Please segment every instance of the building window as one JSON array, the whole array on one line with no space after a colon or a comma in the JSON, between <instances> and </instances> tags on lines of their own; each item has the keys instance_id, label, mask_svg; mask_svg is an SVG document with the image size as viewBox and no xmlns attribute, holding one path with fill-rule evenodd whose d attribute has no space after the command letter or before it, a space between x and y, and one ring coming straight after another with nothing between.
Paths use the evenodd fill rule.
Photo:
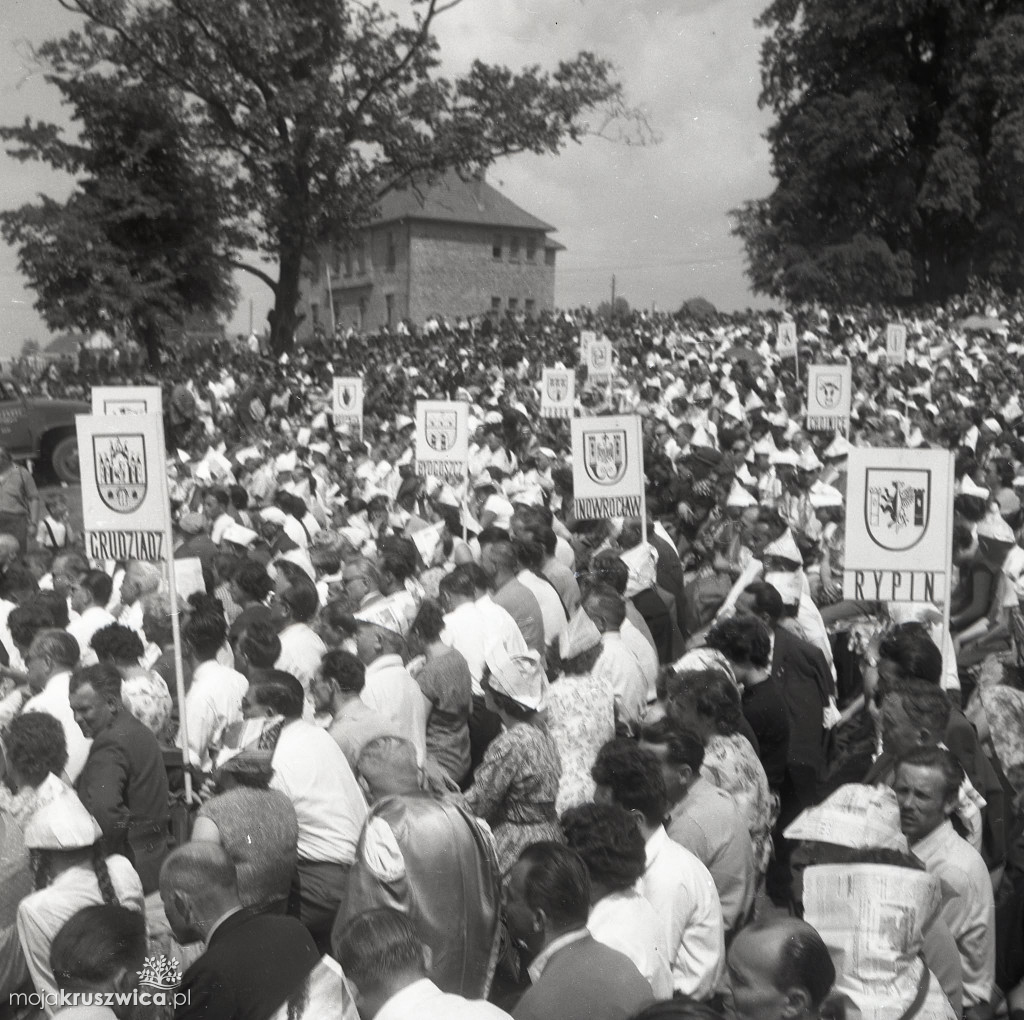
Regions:
<instances>
[{"instance_id":1,"label":"building window","mask_svg":"<svg viewBox=\"0 0 1024 1020\"><path fill-rule=\"evenodd\" d=\"M536 253L536 238L530 235L526 240L525 249L527 262L532 263L535 261Z\"/></svg>"},{"instance_id":2,"label":"building window","mask_svg":"<svg viewBox=\"0 0 1024 1020\"><path fill-rule=\"evenodd\" d=\"M532 316L535 311L536 304L535 299L527 298L525 301L525 311L527 315Z\"/></svg>"},{"instance_id":3,"label":"building window","mask_svg":"<svg viewBox=\"0 0 1024 1020\"><path fill-rule=\"evenodd\" d=\"M495 260L501 260L502 256L502 240L501 235L495 235L492 244L492 258Z\"/></svg>"},{"instance_id":4,"label":"building window","mask_svg":"<svg viewBox=\"0 0 1024 1020\"><path fill-rule=\"evenodd\" d=\"M518 298L514 297L510 297L507 303L507 308L509 313L514 314L518 309Z\"/></svg>"},{"instance_id":5,"label":"building window","mask_svg":"<svg viewBox=\"0 0 1024 1020\"><path fill-rule=\"evenodd\" d=\"M344 256L344 273L345 277L351 277L353 266L352 251L350 246L346 245Z\"/></svg>"},{"instance_id":6,"label":"building window","mask_svg":"<svg viewBox=\"0 0 1024 1020\"><path fill-rule=\"evenodd\" d=\"M555 258L556 252L554 248L545 249L545 257L544 261L546 266L555 266Z\"/></svg>"},{"instance_id":7,"label":"building window","mask_svg":"<svg viewBox=\"0 0 1024 1020\"><path fill-rule=\"evenodd\" d=\"M513 234L509 239L509 257L510 261L518 261L519 257L519 237Z\"/></svg>"},{"instance_id":8,"label":"building window","mask_svg":"<svg viewBox=\"0 0 1024 1020\"><path fill-rule=\"evenodd\" d=\"M341 262L341 252L339 247L335 246L332 250L332 272L335 276L339 275Z\"/></svg>"},{"instance_id":9,"label":"building window","mask_svg":"<svg viewBox=\"0 0 1024 1020\"><path fill-rule=\"evenodd\" d=\"M320 321L320 307L318 302L312 302L310 306L311 317L314 328L318 326Z\"/></svg>"},{"instance_id":10,"label":"building window","mask_svg":"<svg viewBox=\"0 0 1024 1020\"><path fill-rule=\"evenodd\" d=\"M367 306L367 302L365 297L361 297L359 300L358 309L358 328L362 331L365 327L366 314Z\"/></svg>"},{"instance_id":11,"label":"building window","mask_svg":"<svg viewBox=\"0 0 1024 1020\"><path fill-rule=\"evenodd\" d=\"M396 252L394 235L390 232L387 236L386 259L386 268L388 272L394 272L396 268Z\"/></svg>"},{"instance_id":12,"label":"building window","mask_svg":"<svg viewBox=\"0 0 1024 1020\"><path fill-rule=\"evenodd\" d=\"M357 267L359 275L364 275L366 272L366 258L365 243L364 239L360 239L356 253Z\"/></svg>"},{"instance_id":13,"label":"building window","mask_svg":"<svg viewBox=\"0 0 1024 1020\"><path fill-rule=\"evenodd\" d=\"M500 315L501 309L501 298L496 296L491 298L491 313L492 317L496 317Z\"/></svg>"},{"instance_id":14,"label":"building window","mask_svg":"<svg viewBox=\"0 0 1024 1020\"><path fill-rule=\"evenodd\" d=\"M393 326L394 310L394 294L385 294L386 316L386 324L389 328Z\"/></svg>"}]
</instances>

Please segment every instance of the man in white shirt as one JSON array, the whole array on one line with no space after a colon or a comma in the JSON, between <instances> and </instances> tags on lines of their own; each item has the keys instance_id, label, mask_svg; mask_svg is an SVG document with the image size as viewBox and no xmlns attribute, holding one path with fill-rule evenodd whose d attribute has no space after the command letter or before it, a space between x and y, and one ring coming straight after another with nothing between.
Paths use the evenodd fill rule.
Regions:
<instances>
[{"instance_id":1,"label":"man in white shirt","mask_svg":"<svg viewBox=\"0 0 1024 1020\"><path fill-rule=\"evenodd\" d=\"M29 688L33 693L22 706L21 712L45 712L57 719L63 728L69 757L64 771L68 782L74 784L86 761L91 743L85 736L75 720L69 701L69 679L79 660L79 649L76 641L64 630L48 629L38 632L29 649L26 662Z\"/></svg>"},{"instance_id":2,"label":"man in white shirt","mask_svg":"<svg viewBox=\"0 0 1024 1020\"><path fill-rule=\"evenodd\" d=\"M897 763L893 787L900 809L901 827L913 854L953 892L944 901L941 913L955 940L961 959L965 1016L970 1019L990 1016L990 1004L993 1000L995 976L995 910L991 881L982 856L953 830L950 819L955 809L963 772L951 751L935 747L918 747L904 754Z\"/></svg>"},{"instance_id":3,"label":"man in white shirt","mask_svg":"<svg viewBox=\"0 0 1024 1020\"><path fill-rule=\"evenodd\" d=\"M704 1001L714 995L724 973L725 953L723 915L714 881L708 869L689 851L670 839L662 823L667 807L666 788L658 759L631 740L616 739L603 746L591 771L596 784L595 801L618 804L632 814L645 841L646 868L638 886L662 923L671 970L673 993Z\"/></svg>"},{"instance_id":4,"label":"man in white shirt","mask_svg":"<svg viewBox=\"0 0 1024 1020\"><path fill-rule=\"evenodd\" d=\"M225 620L219 613L200 609L192 613L182 631L182 639L188 651L192 666L192 682L186 697L184 711L188 744L187 753L190 764L204 772L211 772L226 728L242 720L242 702L248 690L248 680L241 673L216 661L217 654L226 639L227 631ZM183 748L182 737L179 731L178 746Z\"/></svg>"},{"instance_id":5,"label":"man in white shirt","mask_svg":"<svg viewBox=\"0 0 1024 1020\"><path fill-rule=\"evenodd\" d=\"M204 514L211 527L210 537L214 544L220 545L224 537L225 532L236 520L228 513L230 505L230 498L227 492L221 488L214 488L207 491L203 498L203 508Z\"/></svg>"},{"instance_id":6,"label":"man in white shirt","mask_svg":"<svg viewBox=\"0 0 1024 1020\"><path fill-rule=\"evenodd\" d=\"M648 681L636 657L623 641L620 629L625 619L625 600L608 585L600 585L590 590L584 600L583 608L602 635L602 652L592 671L594 675L606 679L614 690L617 721L632 733L638 733L645 715L648 696Z\"/></svg>"},{"instance_id":7,"label":"man in white shirt","mask_svg":"<svg viewBox=\"0 0 1024 1020\"><path fill-rule=\"evenodd\" d=\"M543 546L538 542L517 539L513 543L521 568L516 576L519 581L534 594L540 606L543 621L545 641L549 646L558 640L566 630L568 619L562 601L553 585L541 572L544 554Z\"/></svg>"},{"instance_id":8,"label":"man in white shirt","mask_svg":"<svg viewBox=\"0 0 1024 1020\"><path fill-rule=\"evenodd\" d=\"M292 801L298 824L296 891L299 897L299 916L322 951L329 952L331 927L339 907L347 895L349 873L367 812L365 800L342 750L326 730L302 719L304 696L297 678L278 670L265 670L253 676L246 699L246 718L266 717L284 721L273 750L271 788L281 791Z\"/></svg>"},{"instance_id":9,"label":"man in white shirt","mask_svg":"<svg viewBox=\"0 0 1024 1020\"><path fill-rule=\"evenodd\" d=\"M326 645L309 624L316 614L319 602L315 587L311 584L298 583L290 585L271 599L271 618L278 631L278 636L281 642L281 653L274 667L291 674L299 680L308 698L311 683L327 649Z\"/></svg>"},{"instance_id":10,"label":"man in white shirt","mask_svg":"<svg viewBox=\"0 0 1024 1020\"><path fill-rule=\"evenodd\" d=\"M429 950L419 941L409 917L397 910L382 908L363 912L353 918L343 931L337 945L336 955L348 982L356 991L360 1020L506 1020L510 1015L485 1000L470 1000L457 995L444 992L427 977L431 964Z\"/></svg>"},{"instance_id":11,"label":"man in white shirt","mask_svg":"<svg viewBox=\"0 0 1024 1020\"><path fill-rule=\"evenodd\" d=\"M98 661L91 647L92 636L100 629L115 622L115 618L106 608L110 600L112 591L112 579L102 571L91 570L75 581L71 590L71 609L79 615L70 622L66 630L78 643L81 656L81 665L92 665Z\"/></svg>"},{"instance_id":12,"label":"man in white shirt","mask_svg":"<svg viewBox=\"0 0 1024 1020\"><path fill-rule=\"evenodd\" d=\"M379 624L357 619L356 653L366 668L365 682L361 695L363 702L382 716L393 726L395 734L410 741L416 749L418 765L422 766L426 758L426 701L419 686L405 667L402 655L405 645L401 635Z\"/></svg>"}]
</instances>

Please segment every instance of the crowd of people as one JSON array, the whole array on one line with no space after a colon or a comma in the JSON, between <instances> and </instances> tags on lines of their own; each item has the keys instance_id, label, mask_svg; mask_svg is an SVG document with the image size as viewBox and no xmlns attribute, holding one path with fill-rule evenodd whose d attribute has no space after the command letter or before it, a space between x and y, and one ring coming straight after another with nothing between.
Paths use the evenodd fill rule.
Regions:
<instances>
[{"instance_id":1,"label":"crowd of people","mask_svg":"<svg viewBox=\"0 0 1024 1020\"><path fill-rule=\"evenodd\" d=\"M253 339L174 349L159 377L130 356L52 365L22 383L50 396L87 396L90 384L162 384L180 605L171 604L161 564L88 561L65 498L42 505L26 469L0 461L0 742L0 1014L206 1018L313 1016L546 1020L769 1020L818 1016L894 1020L1024 1016L1024 576L1023 303L988 293L935 308L796 310L797 357L778 356L779 311L705 317L634 312L608 321L584 309L528 320L430 321L270 355ZM954 578L948 615L931 603L868 603L843 597L846 460L853 445L955 450ZM638 414L643 431L647 519L578 519L568 422L540 416L542 367L577 368L577 414ZM464 482L418 471L414 436L417 399L465 400L472 436ZM804 426L806 365L850 363L854 389L849 429L813 433ZM580 362L581 331L609 337L616 353L612 381L590 386ZM135 991L146 986L175 993L172 1004L110 1004L86 1015L69 994ZM362 426L332 420L331 377L363 377ZM908 328L905 360L886 358L884 328L898 317ZM179 614L185 701L179 701L173 619Z\"/></svg>"}]
</instances>

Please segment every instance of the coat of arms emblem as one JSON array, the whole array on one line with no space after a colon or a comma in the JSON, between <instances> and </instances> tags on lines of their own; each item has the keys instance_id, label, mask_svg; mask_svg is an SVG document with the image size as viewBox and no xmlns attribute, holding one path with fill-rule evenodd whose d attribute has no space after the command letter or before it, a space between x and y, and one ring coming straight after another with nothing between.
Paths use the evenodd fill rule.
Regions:
<instances>
[{"instance_id":1,"label":"coat of arms emblem","mask_svg":"<svg viewBox=\"0 0 1024 1020\"><path fill-rule=\"evenodd\" d=\"M627 469L627 451L626 432L623 428L585 433L584 464L587 475L595 483L608 486L613 485L622 479Z\"/></svg>"},{"instance_id":2,"label":"coat of arms emblem","mask_svg":"<svg viewBox=\"0 0 1024 1020\"><path fill-rule=\"evenodd\" d=\"M591 344L590 351L591 368L596 371L601 371L609 367L610 363L610 352L609 345L605 342L596 342Z\"/></svg>"},{"instance_id":3,"label":"coat of arms emblem","mask_svg":"<svg viewBox=\"0 0 1024 1020\"><path fill-rule=\"evenodd\" d=\"M354 406L356 401L356 396L355 387L351 385L346 385L341 388L340 395L340 399L342 407L347 410L351 410Z\"/></svg>"},{"instance_id":4,"label":"coat of arms emblem","mask_svg":"<svg viewBox=\"0 0 1024 1020\"><path fill-rule=\"evenodd\" d=\"M546 392L549 399L553 402L559 403L565 400L568 392L568 378L563 374L549 374L546 378Z\"/></svg>"},{"instance_id":5,"label":"coat of arms emblem","mask_svg":"<svg viewBox=\"0 0 1024 1020\"><path fill-rule=\"evenodd\" d=\"M815 396L820 407L826 410L833 410L838 407L842 396L842 375L837 372L817 375Z\"/></svg>"},{"instance_id":6,"label":"coat of arms emblem","mask_svg":"<svg viewBox=\"0 0 1024 1020\"><path fill-rule=\"evenodd\" d=\"M145 444L145 437L141 434L123 434L119 435L97 435L93 437L93 454L96 482L100 498L104 505L117 513L128 514L138 509L145 500L148 485Z\"/></svg>"},{"instance_id":7,"label":"coat of arms emblem","mask_svg":"<svg viewBox=\"0 0 1024 1020\"><path fill-rule=\"evenodd\" d=\"M424 433L427 444L432 450L443 453L451 449L455 444L458 433L458 417L456 411L427 411L425 414Z\"/></svg>"},{"instance_id":8,"label":"coat of arms emblem","mask_svg":"<svg viewBox=\"0 0 1024 1020\"><path fill-rule=\"evenodd\" d=\"M895 552L904 552L914 547L925 534L929 523L931 496L931 471L912 469L868 468L866 477L865 524L870 538L881 548Z\"/></svg>"}]
</instances>

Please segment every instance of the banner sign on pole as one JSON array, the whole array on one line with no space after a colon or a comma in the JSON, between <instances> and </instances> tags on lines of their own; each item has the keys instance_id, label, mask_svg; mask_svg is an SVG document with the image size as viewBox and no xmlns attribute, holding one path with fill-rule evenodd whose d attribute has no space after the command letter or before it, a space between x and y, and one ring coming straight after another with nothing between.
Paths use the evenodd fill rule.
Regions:
<instances>
[{"instance_id":1,"label":"banner sign on pole","mask_svg":"<svg viewBox=\"0 0 1024 1020\"><path fill-rule=\"evenodd\" d=\"M943 601L948 596L954 489L953 453L941 450L856 448L849 451L848 466L845 563L843 588L844 598L860 601Z\"/></svg>"},{"instance_id":2,"label":"banner sign on pole","mask_svg":"<svg viewBox=\"0 0 1024 1020\"><path fill-rule=\"evenodd\" d=\"M416 402L416 424L415 455L417 472L424 475L433 475L449 481L464 479L467 474L469 437L468 432L468 404L463 401L421 401Z\"/></svg>"},{"instance_id":3,"label":"banner sign on pole","mask_svg":"<svg viewBox=\"0 0 1024 1020\"><path fill-rule=\"evenodd\" d=\"M574 516L579 519L599 519L611 517L638 517L645 521L645 496L641 419L635 415L583 417L571 420L574 498L573 503Z\"/></svg>"},{"instance_id":4,"label":"banner sign on pole","mask_svg":"<svg viewBox=\"0 0 1024 1020\"><path fill-rule=\"evenodd\" d=\"M806 429L813 431L829 431L840 430L847 434L849 428L852 394L852 367L847 365L813 365L808 367L808 386L806 402Z\"/></svg>"},{"instance_id":5,"label":"banner sign on pole","mask_svg":"<svg viewBox=\"0 0 1024 1020\"><path fill-rule=\"evenodd\" d=\"M584 365L588 365L588 355L590 344L597 340L597 332L590 330L585 330L580 332L580 363Z\"/></svg>"},{"instance_id":6,"label":"banner sign on pole","mask_svg":"<svg viewBox=\"0 0 1024 1020\"><path fill-rule=\"evenodd\" d=\"M575 400L575 373L572 369L544 368L542 372L541 389L540 416L547 418L573 418Z\"/></svg>"},{"instance_id":7,"label":"banner sign on pole","mask_svg":"<svg viewBox=\"0 0 1024 1020\"><path fill-rule=\"evenodd\" d=\"M169 505L166 494L166 470L161 418L157 415L118 414L104 416L76 415L80 463L83 518L86 523L86 553L95 561L136 559L159 563L169 558L170 550L165 547L170 527Z\"/></svg>"},{"instance_id":8,"label":"banner sign on pole","mask_svg":"<svg viewBox=\"0 0 1024 1020\"><path fill-rule=\"evenodd\" d=\"M335 428L346 431L355 431L362 439L363 429L363 405L364 401L363 380L359 377L333 377L333 399L332 412Z\"/></svg>"},{"instance_id":9,"label":"banner sign on pole","mask_svg":"<svg viewBox=\"0 0 1024 1020\"><path fill-rule=\"evenodd\" d=\"M894 323L888 325L886 329L886 357L889 362L901 365L905 363L907 358L906 342L907 338L906 325Z\"/></svg>"},{"instance_id":10,"label":"banner sign on pole","mask_svg":"<svg viewBox=\"0 0 1024 1020\"><path fill-rule=\"evenodd\" d=\"M92 386L92 411L94 415L162 414L162 395L160 386Z\"/></svg>"},{"instance_id":11,"label":"banner sign on pole","mask_svg":"<svg viewBox=\"0 0 1024 1020\"><path fill-rule=\"evenodd\" d=\"M589 384L604 385L610 382L613 374L613 353L612 344L609 339L594 339L588 346L585 363L587 370L587 380Z\"/></svg>"},{"instance_id":12,"label":"banner sign on pole","mask_svg":"<svg viewBox=\"0 0 1024 1020\"><path fill-rule=\"evenodd\" d=\"M778 324L777 335L776 352L780 358L796 357L798 352L796 324L791 321L785 321Z\"/></svg>"}]
</instances>

